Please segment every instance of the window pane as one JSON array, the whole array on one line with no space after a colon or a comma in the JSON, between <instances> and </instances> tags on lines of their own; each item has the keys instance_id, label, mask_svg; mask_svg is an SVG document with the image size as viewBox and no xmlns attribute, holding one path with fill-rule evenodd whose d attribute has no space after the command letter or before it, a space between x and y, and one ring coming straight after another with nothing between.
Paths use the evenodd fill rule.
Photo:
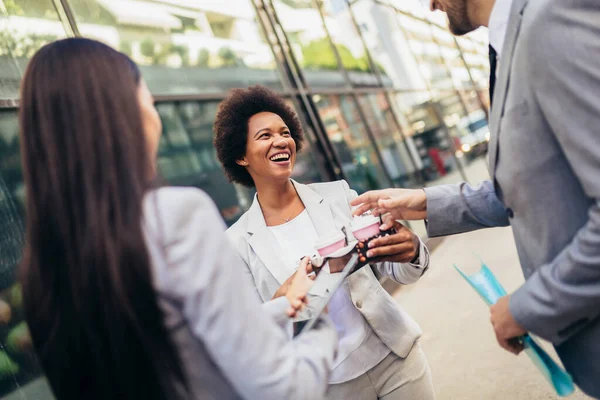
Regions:
<instances>
[{"instance_id":1,"label":"window pane","mask_svg":"<svg viewBox=\"0 0 600 400\"><path fill-rule=\"evenodd\" d=\"M21 253L24 242L24 229L25 191L22 179L18 138L18 126L16 112L1 112L0 117L0 347L0 398L11 399L31 398L48 400L53 398L34 354L32 342L24 318L21 288L15 280L16 270L21 258Z\"/></svg>"},{"instance_id":2,"label":"window pane","mask_svg":"<svg viewBox=\"0 0 600 400\"><path fill-rule=\"evenodd\" d=\"M346 85L329 40L327 36L318 10L312 6L312 1L296 0L274 0L274 4L276 12L284 30L285 30L295 56L302 68L307 82L311 87L342 87ZM326 17L326 21L330 21L331 17Z\"/></svg>"},{"instance_id":3,"label":"window pane","mask_svg":"<svg viewBox=\"0 0 600 400\"><path fill-rule=\"evenodd\" d=\"M410 14L424 19L429 11L429 5L427 1L421 0L384 0L385 3L390 4L403 11Z\"/></svg>"},{"instance_id":4,"label":"window pane","mask_svg":"<svg viewBox=\"0 0 600 400\"><path fill-rule=\"evenodd\" d=\"M404 93L396 95L396 103L401 111L406 117L409 129L406 133L408 137L407 144L411 152L416 159L417 166L426 182L429 182L447 174L448 169L446 165L452 161L447 158L451 155L449 145L443 130L443 122L439 120L435 109L436 105L432 100L428 93Z\"/></svg>"},{"instance_id":5,"label":"window pane","mask_svg":"<svg viewBox=\"0 0 600 400\"><path fill-rule=\"evenodd\" d=\"M489 83L489 62L488 53L487 38L484 34L484 40L480 40L481 29L466 36L457 37L458 46L459 46L480 94L484 100L485 104L489 110L489 95L488 91Z\"/></svg>"},{"instance_id":6,"label":"window pane","mask_svg":"<svg viewBox=\"0 0 600 400\"><path fill-rule=\"evenodd\" d=\"M364 95L359 97L359 101L365 113L366 118L374 136L385 167L395 186L402 187L416 187L418 183L415 177L416 169L411 158L410 150L404 142L403 138L394 121L394 116L384 93Z\"/></svg>"},{"instance_id":7,"label":"window pane","mask_svg":"<svg viewBox=\"0 0 600 400\"><path fill-rule=\"evenodd\" d=\"M352 19L349 8L345 2L339 2L331 0L324 2L323 10L326 14L326 22L333 41L339 53L342 63L348 72L353 85L358 86L379 86L377 78L371 66L361 38ZM387 76L383 67L378 65L380 72L383 76L384 82L391 87L391 81Z\"/></svg>"},{"instance_id":8,"label":"window pane","mask_svg":"<svg viewBox=\"0 0 600 400\"><path fill-rule=\"evenodd\" d=\"M317 161L315 159L316 154L313 146L305 131L305 137L303 149L297 153L294 169L292 173L292 178L303 184L307 184L321 182L325 179L317 165Z\"/></svg>"},{"instance_id":9,"label":"window pane","mask_svg":"<svg viewBox=\"0 0 600 400\"><path fill-rule=\"evenodd\" d=\"M472 89L473 87L469 76L469 72L462 60L453 36L450 32L434 24L430 24L433 40L438 44L443 61L448 69L454 84L454 86L460 89Z\"/></svg>"},{"instance_id":10,"label":"window pane","mask_svg":"<svg viewBox=\"0 0 600 400\"><path fill-rule=\"evenodd\" d=\"M315 95L313 98L318 108L329 138L340 160L343 171L353 189L360 193L374 189L388 187L389 183L379 161L372 143L369 139L365 127L361 121L354 102L349 96Z\"/></svg>"},{"instance_id":11,"label":"window pane","mask_svg":"<svg viewBox=\"0 0 600 400\"><path fill-rule=\"evenodd\" d=\"M191 185L201 188L209 194L217 205L222 215L228 224L234 223L247 209L251 203L251 197L247 190L238 185L231 184L226 177L216 156L216 151L213 145L213 125L218 103L214 102L183 102L179 107L184 127L191 139L191 147L201 162L201 173L195 173L188 182L181 182L185 185Z\"/></svg>"},{"instance_id":12,"label":"window pane","mask_svg":"<svg viewBox=\"0 0 600 400\"><path fill-rule=\"evenodd\" d=\"M410 17L405 15L398 14L397 17L400 24L403 27L405 36L407 38L408 44L416 59L420 69L424 77L429 83L430 87L438 89L450 89L454 88L451 74L446 65L439 46L435 40L432 33L432 28L428 23Z\"/></svg>"},{"instance_id":13,"label":"window pane","mask_svg":"<svg viewBox=\"0 0 600 400\"><path fill-rule=\"evenodd\" d=\"M277 89L282 88L272 53L255 18L255 13L250 0L230 0L226 2L214 0L159 0L153 1L131 0L70 0L82 34L105 42L131 56L140 66L153 94L191 94L205 92L218 92L235 87L243 87L258 83Z\"/></svg>"},{"instance_id":14,"label":"window pane","mask_svg":"<svg viewBox=\"0 0 600 400\"><path fill-rule=\"evenodd\" d=\"M469 117L463 120L466 125L480 120L480 115L485 113L482 107L486 107L482 104L483 98L479 98L477 88L471 80L470 72L467 68L452 34L446 29L432 23L433 36L440 47L441 53L446 65L450 72L454 86L458 90L458 94ZM472 79L475 80L475 75Z\"/></svg>"},{"instance_id":15,"label":"window pane","mask_svg":"<svg viewBox=\"0 0 600 400\"><path fill-rule=\"evenodd\" d=\"M433 92L434 96L423 102L414 102L415 98L425 97L425 93L416 97L414 93L403 93L396 96L397 103L409 120L409 124L412 129L411 138L422 164L422 176L428 184L457 182L462 180L454 153L453 145L460 149L460 136L466 132L463 126L464 117L459 114L461 107L455 104L456 96L452 97L446 92ZM445 108L441 105L446 102L452 106ZM456 113L452 113L452 107L457 108Z\"/></svg>"},{"instance_id":16,"label":"window pane","mask_svg":"<svg viewBox=\"0 0 600 400\"><path fill-rule=\"evenodd\" d=\"M409 42L411 38L406 33L394 9L384 3L368 1L359 1L352 4L353 13L360 28L370 53L379 69L385 71L384 82L385 86L392 85L400 90L428 90L430 68L422 69L414 54Z\"/></svg>"},{"instance_id":17,"label":"window pane","mask_svg":"<svg viewBox=\"0 0 600 400\"><path fill-rule=\"evenodd\" d=\"M54 7L52 0L6 0L0 3L0 99L11 99L18 98L20 81L28 61L38 49L47 43L62 37L66 35L62 24Z\"/></svg>"}]
</instances>

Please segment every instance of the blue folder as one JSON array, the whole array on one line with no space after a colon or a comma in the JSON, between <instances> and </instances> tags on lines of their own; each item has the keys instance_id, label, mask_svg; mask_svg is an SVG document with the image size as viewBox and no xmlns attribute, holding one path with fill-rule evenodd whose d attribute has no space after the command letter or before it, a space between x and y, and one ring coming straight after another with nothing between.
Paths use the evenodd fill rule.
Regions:
<instances>
[{"instance_id":1,"label":"blue folder","mask_svg":"<svg viewBox=\"0 0 600 400\"><path fill-rule=\"evenodd\" d=\"M524 345L524 350L529 357L541 373L552 386L558 395L562 397L568 396L574 392L575 387L571 376L556 363L539 345L530 335L527 334L520 338ZM495 304L496 301L507 294L505 290L488 267L482 261L482 267L478 273L471 275L467 275L454 264L454 267L488 305Z\"/></svg>"}]
</instances>

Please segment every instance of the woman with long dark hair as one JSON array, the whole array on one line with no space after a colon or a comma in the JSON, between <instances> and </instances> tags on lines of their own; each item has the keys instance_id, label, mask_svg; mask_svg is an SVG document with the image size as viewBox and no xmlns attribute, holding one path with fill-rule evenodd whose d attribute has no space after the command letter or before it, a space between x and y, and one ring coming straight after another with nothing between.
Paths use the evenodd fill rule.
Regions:
<instances>
[{"instance_id":1,"label":"woman with long dark hair","mask_svg":"<svg viewBox=\"0 0 600 400\"><path fill-rule=\"evenodd\" d=\"M247 282L240 282L235 272L243 267L224 236L224 224L207 194L192 188L150 188L155 176L155 160L161 131L161 123L148 90L136 65L126 56L99 42L82 38L57 41L42 48L30 61L22 83L20 115L22 160L27 192L27 240L21 274L24 291L26 315L38 356L58 400L157 399L265 399L318 398L323 395L335 351L336 333L327 322L292 343L272 318L258 309L259 301ZM274 315L285 315L291 303L286 299L269 311ZM308 288L306 273L296 283L297 301Z\"/></svg>"}]
</instances>

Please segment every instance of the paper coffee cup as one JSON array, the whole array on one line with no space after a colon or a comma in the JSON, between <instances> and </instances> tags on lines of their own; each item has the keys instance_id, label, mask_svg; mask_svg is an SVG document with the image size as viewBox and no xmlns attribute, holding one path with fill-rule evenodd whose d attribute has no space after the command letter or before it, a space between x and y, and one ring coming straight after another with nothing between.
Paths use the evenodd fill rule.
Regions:
<instances>
[{"instance_id":1,"label":"paper coffee cup","mask_svg":"<svg viewBox=\"0 0 600 400\"><path fill-rule=\"evenodd\" d=\"M351 226L352 232L356 239L361 240L366 240L373 237L378 235L380 232L380 219L371 215L367 215L365 216L356 217L351 221Z\"/></svg>"},{"instance_id":2,"label":"paper coffee cup","mask_svg":"<svg viewBox=\"0 0 600 400\"><path fill-rule=\"evenodd\" d=\"M326 235L319 238L315 244L315 247L320 255L323 257L325 257L334 252L344 247L346 242L345 239L346 239L345 235L341 232L333 232L330 234Z\"/></svg>"}]
</instances>

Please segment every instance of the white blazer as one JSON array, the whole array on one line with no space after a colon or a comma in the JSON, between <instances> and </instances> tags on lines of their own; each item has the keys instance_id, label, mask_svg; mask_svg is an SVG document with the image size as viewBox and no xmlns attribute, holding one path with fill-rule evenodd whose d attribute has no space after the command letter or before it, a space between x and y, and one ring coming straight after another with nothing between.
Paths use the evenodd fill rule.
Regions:
<instances>
[{"instance_id":1,"label":"white blazer","mask_svg":"<svg viewBox=\"0 0 600 400\"><path fill-rule=\"evenodd\" d=\"M264 303L269 302L276 291L289 277L289 270L286 270L284 259L276 239L267 226L256 196L253 204L232 227L227 230L227 234L246 266L245 272L254 283L259 296ZM415 342L421 335L420 327L394 300L382 287L371 268L363 268L348 277L351 300L380 338L394 353L403 358L408 355ZM352 218L349 202L358 195L343 181L305 185L292 181L319 235L324 235L344 227L350 232L349 225ZM427 269L429 257L427 248L421 244L421 268L408 264L384 262L374 265L380 273L402 284L409 284L418 280Z\"/></svg>"}]
</instances>

